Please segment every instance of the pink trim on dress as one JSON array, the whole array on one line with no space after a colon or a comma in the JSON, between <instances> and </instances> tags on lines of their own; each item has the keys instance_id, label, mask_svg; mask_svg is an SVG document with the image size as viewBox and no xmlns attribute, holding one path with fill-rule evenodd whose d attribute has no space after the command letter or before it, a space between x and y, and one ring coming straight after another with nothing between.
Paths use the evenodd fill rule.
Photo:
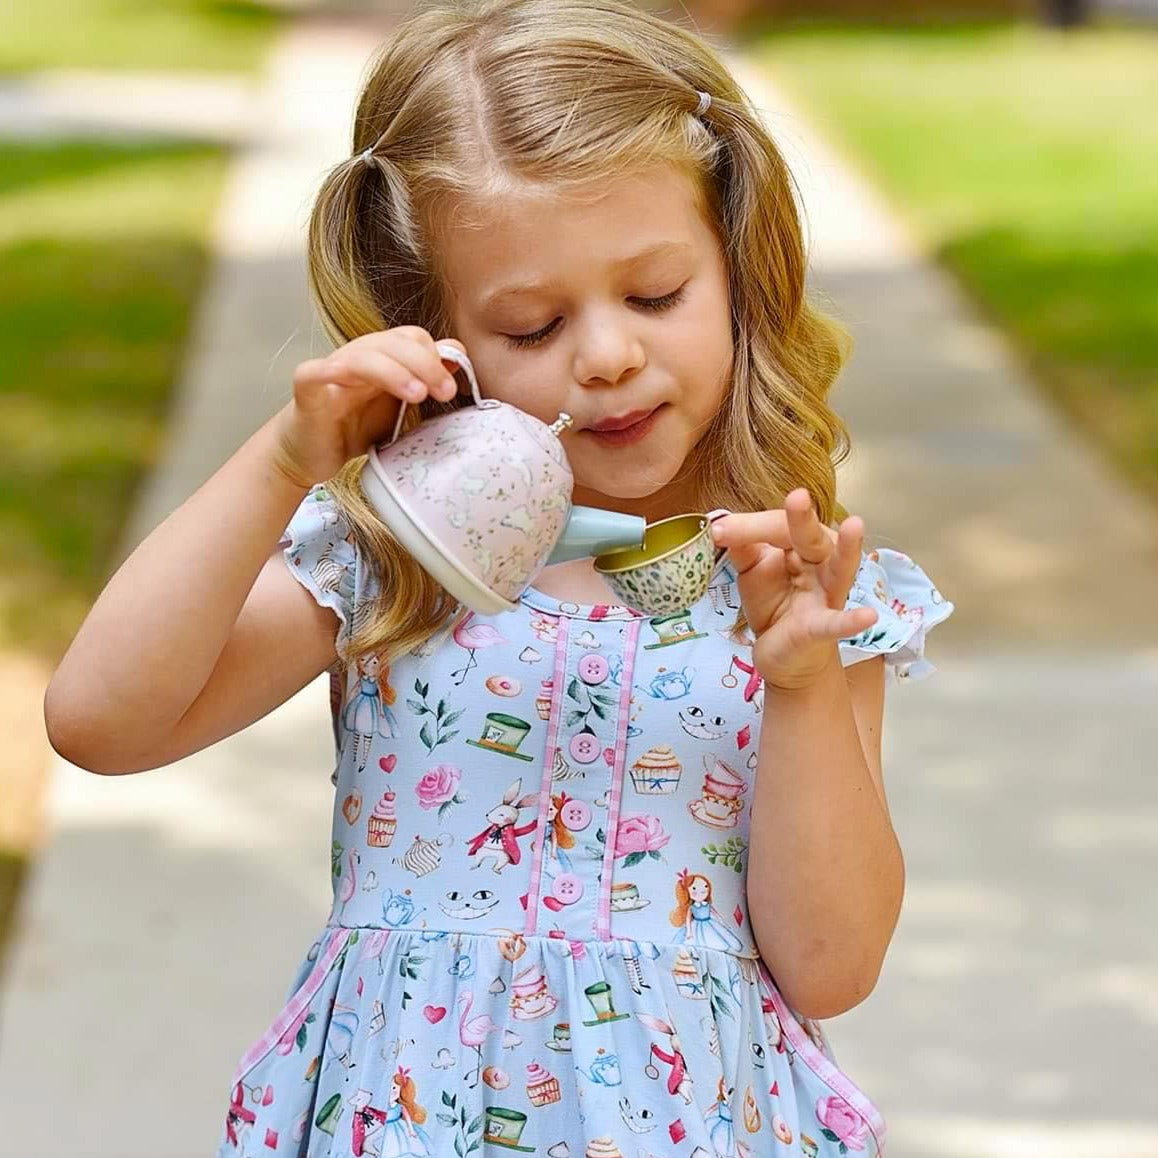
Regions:
<instances>
[{"instance_id":1,"label":"pink trim on dress","mask_svg":"<svg viewBox=\"0 0 1158 1158\"><path fill-rule=\"evenodd\" d=\"M783 999L764 962L759 960L758 970L767 983L768 994L776 1008L782 1030L806 1065L827 1085L855 1110L865 1122L874 1139L879 1155L884 1153L883 1143L887 1132L886 1122L878 1109L838 1066L819 1049L805 1031Z\"/></svg>"},{"instance_id":2,"label":"pink trim on dress","mask_svg":"<svg viewBox=\"0 0 1158 1158\"><path fill-rule=\"evenodd\" d=\"M288 1030L302 1014L323 983L336 959L345 947L353 928L336 928L323 954L319 957L310 973L263 1035L243 1056L233 1079L234 1083L240 1082L277 1044Z\"/></svg>"},{"instance_id":3,"label":"pink trim on dress","mask_svg":"<svg viewBox=\"0 0 1158 1158\"><path fill-rule=\"evenodd\" d=\"M632 619L625 627L624 656L621 674L621 688L615 749L615 762L612 771L612 785L605 830L606 838L600 881L595 934L598 940L608 940L610 933L610 896L616 832L622 795L624 770L626 759L626 739L629 720L632 679L636 654L636 646L642 619Z\"/></svg>"},{"instance_id":4,"label":"pink trim on dress","mask_svg":"<svg viewBox=\"0 0 1158 1158\"><path fill-rule=\"evenodd\" d=\"M559 616L552 690L551 709L547 735L536 829L538 833L533 861L530 870L530 881L528 889L524 935L529 936L536 932L541 881L541 870L546 841L546 818L550 808L551 786L555 751L563 705L562 691L566 667L569 620L564 616Z\"/></svg>"}]
</instances>

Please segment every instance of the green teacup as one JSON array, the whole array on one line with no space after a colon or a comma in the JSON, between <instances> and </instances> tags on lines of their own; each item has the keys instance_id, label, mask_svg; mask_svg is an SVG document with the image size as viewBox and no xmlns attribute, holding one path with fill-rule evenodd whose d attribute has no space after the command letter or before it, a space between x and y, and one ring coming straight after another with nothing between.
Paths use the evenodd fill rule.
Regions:
<instances>
[{"instance_id":1,"label":"green teacup","mask_svg":"<svg viewBox=\"0 0 1158 1158\"><path fill-rule=\"evenodd\" d=\"M652 616L668 615L691 607L706 593L716 564L725 551L715 549L710 532L711 521L730 513L724 509L706 514L685 514L671 517L647 526L642 547L596 556L594 566L624 605Z\"/></svg>"}]
</instances>

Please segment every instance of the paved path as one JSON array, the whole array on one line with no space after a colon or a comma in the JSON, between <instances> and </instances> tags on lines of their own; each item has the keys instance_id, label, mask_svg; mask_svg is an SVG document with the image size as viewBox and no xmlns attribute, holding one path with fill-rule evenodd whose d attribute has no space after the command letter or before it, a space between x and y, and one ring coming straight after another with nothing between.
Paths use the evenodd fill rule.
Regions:
<instances>
[{"instance_id":1,"label":"paved path","mask_svg":"<svg viewBox=\"0 0 1158 1158\"><path fill-rule=\"evenodd\" d=\"M871 998L831 1027L840 1061L871 1091L891 1123L891 1152L899 1158L1082 1158L1098 1153L1158 1157L1158 929L1154 920L1153 883L1158 877L1158 811L1153 790L1154 751L1158 748L1158 516L1116 482L1101 461L1050 411L1003 342L981 324L950 278L928 264L879 199L804 122L762 74L746 71L743 79L791 162L811 223L814 282L853 333L857 348L832 397L852 429L854 454L842 469L842 497L877 540L912 552L958 607L955 615L931 636L935 677L896 689L887 707L885 758L892 813L907 856L906 904L880 983Z\"/></svg>"},{"instance_id":2,"label":"paved path","mask_svg":"<svg viewBox=\"0 0 1158 1158\"><path fill-rule=\"evenodd\" d=\"M1158 1118L1151 1077L1158 1069L1158 939L1147 894L1158 873L1158 817L1147 754L1157 746L1158 637L1148 596L1158 588L1154 515L1124 493L1044 406L1000 342L977 322L947 279L926 265L874 197L755 76L749 83L792 161L809 204L818 286L832 296L859 344L834 400L851 422L857 454L843 473L845 500L879 539L911 550L959 607L932 639L939 675L891 694L885 743L892 809L908 855L907 909L874 997L830 1027L841 1060L889 1117L895 1158L1156 1157ZM316 684L243 734L163 771L121 779L93 778L57 762L50 805L57 833L34 875L0 1013L0 1100L8 1108L0 1153L29 1158L192 1158L212 1151L235 1058L275 1013L281 991L327 911L329 794L325 686ZM318 174L345 150L351 91L371 46L366 34L311 32L286 41L263 91L276 122L270 144L256 143L239 164L221 220L219 269L200 321L166 462L143 501L130 543L186 495L284 398L290 369L315 343L305 296L300 227Z\"/></svg>"},{"instance_id":3,"label":"paved path","mask_svg":"<svg viewBox=\"0 0 1158 1158\"><path fill-rule=\"evenodd\" d=\"M319 681L271 716L232 740L162 771L126 778L97 778L56 761L48 804L55 836L32 872L0 1005L0 1158L204 1158L213 1151L228 1101L229 1079L241 1051L271 1017L298 961L326 917L332 752L327 745L326 687ZM179 389L166 460L145 491L125 541L129 548L202 482L286 398L294 365L328 345L308 307L303 234L311 199L325 169L349 152L349 124L359 79L380 34L370 27L326 27L315 21L288 35L269 62L265 80L247 107L232 109L232 123L256 128L235 164L216 226L217 263L191 342L192 354Z\"/></svg>"},{"instance_id":4,"label":"paved path","mask_svg":"<svg viewBox=\"0 0 1158 1158\"><path fill-rule=\"evenodd\" d=\"M0 139L42 139L51 137L72 140L89 137L133 140L153 138L241 142L264 130L255 119L261 110L260 90L255 81L230 76L155 74L136 72L113 73L83 70L54 70L0 78Z\"/></svg>"}]
</instances>

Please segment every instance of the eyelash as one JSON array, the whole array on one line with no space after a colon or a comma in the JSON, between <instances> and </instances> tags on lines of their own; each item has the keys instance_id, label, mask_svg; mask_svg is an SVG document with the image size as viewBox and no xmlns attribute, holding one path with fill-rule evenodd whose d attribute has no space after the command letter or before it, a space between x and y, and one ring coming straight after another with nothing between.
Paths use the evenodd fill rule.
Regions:
<instances>
[{"instance_id":1,"label":"eyelash","mask_svg":"<svg viewBox=\"0 0 1158 1158\"><path fill-rule=\"evenodd\" d=\"M508 343L516 349L525 349L540 344L555 332L559 319L555 318L543 328L530 334L520 335L504 335ZM632 299L643 308L652 312L661 313L674 307L682 300L687 286L682 286L669 294L656 298L640 298Z\"/></svg>"}]
</instances>

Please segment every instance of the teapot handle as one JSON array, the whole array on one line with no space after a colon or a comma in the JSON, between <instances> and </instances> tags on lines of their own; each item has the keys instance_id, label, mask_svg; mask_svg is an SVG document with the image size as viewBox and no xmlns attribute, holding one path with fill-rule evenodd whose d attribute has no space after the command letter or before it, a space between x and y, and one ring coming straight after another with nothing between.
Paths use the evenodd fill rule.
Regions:
<instances>
[{"instance_id":1,"label":"teapot handle","mask_svg":"<svg viewBox=\"0 0 1158 1158\"><path fill-rule=\"evenodd\" d=\"M481 406L483 402L473 366L468 356L456 347L447 343L437 343L436 348L441 360L452 362L462 370L466 375L470 385L472 396L476 404ZM403 400L399 410L393 432L390 439L390 445L396 441L400 432L407 403Z\"/></svg>"}]
</instances>

